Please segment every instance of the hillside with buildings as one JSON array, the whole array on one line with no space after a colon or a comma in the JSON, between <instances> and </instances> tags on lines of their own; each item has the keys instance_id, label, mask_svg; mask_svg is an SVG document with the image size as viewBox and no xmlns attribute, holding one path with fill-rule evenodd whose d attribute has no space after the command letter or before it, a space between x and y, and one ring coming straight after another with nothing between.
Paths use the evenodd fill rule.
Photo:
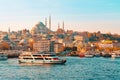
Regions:
<instances>
[{"instance_id":1,"label":"hillside with buildings","mask_svg":"<svg viewBox=\"0 0 120 80\"><path fill-rule=\"evenodd\" d=\"M109 51L120 50L120 35L116 34L106 33L101 33L100 31L92 33L88 32L82 32L70 30L65 30L64 22L63 22L61 27L58 23L58 29L56 31L52 31L51 28L51 20L49 19L49 26L48 28L47 23L45 20L45 24L42 22L37 23L35 26L33 26L31 30L27 30L27 29L16 31L11 31L9 28L8 32L6 32L0 31L0 50L18 50L27 51L42 52L46 51L58 53L65 53L78 54L83 52L92 50L97 51Z\"/></svg>"}]
</instances>

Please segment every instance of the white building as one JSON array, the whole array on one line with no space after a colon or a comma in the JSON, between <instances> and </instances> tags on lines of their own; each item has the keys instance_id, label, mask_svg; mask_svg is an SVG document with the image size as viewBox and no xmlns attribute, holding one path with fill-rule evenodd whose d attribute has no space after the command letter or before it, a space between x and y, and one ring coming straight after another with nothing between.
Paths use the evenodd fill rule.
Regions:
<instances>
[{"instance_id":1,"label":"white building","mask_svg":"<svg viewBox=\"0 0 120 80\"><path fill-rule=\"evenodd\" d=\"M39 41L34 43L33 46L33 50L36 51L41 52L46 51L50 51L50 41L48 40L41 40Z\"/></svg>"},{"instance_id":2,"label":"white building","mask_svg":"<svg viewBox=\"0 0 120 80\"><path fill-rule=\"evenodd\" d=\"M83 41L84 39L84 37L82 36L76 35L75 37L74 35L74 40L78 40Z\"/></svg>"},{"instance_id":3,"label":"white building","mask_svg":"<svg viewBox=\"0 0 120 80\"><path fill-rule=\"evenodd\" d=\"M113 46L113 43L109 44L101 44L103 43L99 44L99 47L102 48L113 48L114 44Z\"/></svg>"}]
</instances>

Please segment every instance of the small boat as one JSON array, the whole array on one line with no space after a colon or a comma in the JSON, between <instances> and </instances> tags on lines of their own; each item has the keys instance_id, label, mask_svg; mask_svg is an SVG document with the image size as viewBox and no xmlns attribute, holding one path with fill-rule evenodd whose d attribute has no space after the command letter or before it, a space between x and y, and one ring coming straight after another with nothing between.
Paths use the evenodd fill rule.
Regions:
<instances>
[{"instance_id":1,"label":"small boat","mask_svg":"<svg viewBox=\"0 0 120 80\"><path fill-rule=\"evenodd\" d=\"M94 54L94 57L100 57L102 56L98 53Z\"/></svg>"},{"instance_id":2,"label":"small boat","mask_svg":"<svg viewBox=\"0 0 120 80\"><path fill-rule=\"evenodd\" d=\"M21 54L20 53L19 59L19 63L24 63L37 64L64 64L66 61L66 59L60 59L59 57L54 54L48 53L43 54L37 53L33 54L32 52L25 52Z\"/></svg>"},{"instance_id":3,"label":"small boat","mask_svg":"<svg viewBox=\"0 0 120 80\"><path fill-rule=\"evenodd\" d=\"M0 53L0 60L7 60L8 59L7 55L1 52Z\"/></svg>"},{"instance_id":4,"label":"small boat","mask_svg":"<svg viewBox=\"0 0 120 80\"><path fill-rule=\"evenodd\" d=\"M115 58L120 58L120 55L116 55Z\"/></svg>"},{"instance_id":5,"label":"small boat","mask_svg":"<svg viewBox=\"0 0 120 80\"><path fill-rule=\"evenodd\" d=\"M112 53L111 57L114 58L120 58L120 54L118 54Z\"/></svg>"},{"instance_id":6,"label":"small boat","mask_svg":"<svg viewBox=\"0 0 120 80\"><path fill-rule=\"evenodd\" d=\"M116 58L116 56L117 55L113 54L112 53L111 58Z\"/></svg>"},{"instance_id":7,"label":"small boat","mask_svg":"<svg viewBox=\"0 0 120 80\"><path fill-rule=\"evenodd\" d=\"M91 58L94 57L93 52L89 51L88 50L85 54L86 59L87 58Z\"/></svg>"},{"instance_id":8,"label":"small boat","mask_svg":"<svg viewBox=\"0 0 120 80\"><path fill-rule=\"evenodd\" d=\"M90 58L95 57L91 54L85 54L85 56L86 58Z\"/></svg>"},{"instance_id":9,"label":"small boat","mask_svg":"<svg viewBox=\"0 0 120 80\"><path fill-rule=\"evenodd\" d=\"M79 56L81 58L85 57L85 54L84 53L80 53Z\"/></svg>"},{"instance_id":10,"label":"small boat","mask_svg":"<svg viewBox=\"0 0 120 80\"><path fill-rule=\"evenodd\" d=\"M107 52L103 51L105 52L101 52L100 55L103 57L107 58L111 57L111 53Z\"/></svg>"},{"instance_id":11,"label":"small boat","mask_svg":"<svg viewBox=\"0 0 120 80\"><path fill-rule=\"evenodd\" d=\"M111 54L106 53L108 54L104 54L101 56L107 58L111 57Z\"/></svg>"}]
</instances>

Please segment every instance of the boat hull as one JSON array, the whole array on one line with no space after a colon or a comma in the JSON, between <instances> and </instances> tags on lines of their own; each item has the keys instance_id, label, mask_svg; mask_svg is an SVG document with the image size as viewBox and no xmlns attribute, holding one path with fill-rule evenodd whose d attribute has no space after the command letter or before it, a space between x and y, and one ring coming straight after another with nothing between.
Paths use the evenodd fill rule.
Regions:
<instances>
[{"instance_id":1,"label":"boat hull","mask_svg":"<svg viewBox=\"0 0 120 80\"><path fill-rule=\"evenodd\" d=\"M85 55L86 58L91 58L95 56L92 55Z\"/></svg>"},{"instance_id":2,"label":"boat hull","mask_svg":"<svg viewBox=\"0 0 120 80\"><path fill-rule=\"evenodd\" d=\"M49 61L46 61L42 60L44 61L40 60L19 60L20 65L21 63L32 64L62 64L66 63L66 60L61 60L51 61L53 60Z\"/></svg>"}]
</instances>

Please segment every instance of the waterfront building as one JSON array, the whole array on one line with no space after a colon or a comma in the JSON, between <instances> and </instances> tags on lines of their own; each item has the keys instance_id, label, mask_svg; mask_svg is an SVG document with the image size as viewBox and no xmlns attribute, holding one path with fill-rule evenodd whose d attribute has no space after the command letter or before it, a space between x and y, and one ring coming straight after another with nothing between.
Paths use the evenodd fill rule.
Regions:
<instances>
[{"instance_id":1,"label":"waterfront building","mask_svg":"<svg viewBox=\"0 0 120 80\"><path fill-rule=\"evenodd\" d=\"M29 31L30 30L24 29L23 28L22 33L23 35L27 34Z\"/></svg>"},{"instance_id":2,"label":"waterfront building","mask_svg":"<svg viewBox=\"0 0 120 80\"><path fill-rule=\"evenodd\" d=\"M74 45L73 46L73 41L64 41L65 48L66 47L71 47L71 49Z\"/></svg>"},{"instance_id":3,"label":"waterfront building","mask_svg":"<svg viewBox=\"0 0 120 80\"><path fill-rule=\"evenodd\" d=\"M14 43L18 45L20 41L20 39L11 40L14 42Z\"/></svg>"},{"instance_id":4,"label":"waterfront building","mask_svg":"<svg viewBox=\"0 0 120 80\"><path fill-rule=\"evenodd\" d=\"M110 44L106 44L100 43L99 46L101 48L113 48L113 44L112 43Z\"/></svg>"},{"instance_id":5,"label":"waterfront building","mask_svg":"<svg viewBox=\"0 0 120 80\"><path fill-rule=\"evenodd\" d=\"M10 34L9 36L10 40L16 40L17 38L16 34Z\"/></svg>"},{"instance_id":6,"label":"waterfront building","mask_svg":"<svg viewBox=\"0 0 120 80\"><path fill-rule=\"evenodd\" d=\"M34 43L33 44L33 51L40 52L46 51L50 51L50 41L45 39L43 39Z\"/></svg>"},{"instance_id":7,"label":"waterfront building","mask_svg":"<svg viewBox=\"0 0 120 80\"><path fill-rule=\"evenodd\" d=\"M66 34L67 33L69 35L73 34L73 30L67 30Z\"/></svg>"},{"instance_id":8,"label":"waterfront building","mask_svg":"<svg viewBox=\"0 0 120 80\"><path fill-rule=\"evenodd\" d=\"M52 35L51 41L55 41L59 39L58 36L54 35L53 37Z\"/></svg>"},{"instance_id":9,"label":"waterfront building","mask_svg":"<svg viewBox=\"0 0 120 80\"><path fill-rule=\"evenodd\" d=\"M74 38L74 42L73 43L76 48L77 46L77 51L81 52L80 51L84 48L85 48L85 41L84 37L79 35L75 35Z\"/></svg>"},{"instance_id":10,"label":"waterfront building","mask_svg":"<svg viewBox=\"0 0 120 80\"><path fill-rule=\"evenodd\" d=\"M54 42L63 43L63 39L59 38Z\"/></svg>"},{"instance_id":11,"label":"waterfront building","mask_svg":"<svg viewBox=\"0 0 120 80\"><path fill-rule=\"evenodd\" d=\"M63 21L62 28L60 28L60 24L58 22L58 28L56 32L58 34L65 34L64 27L64 23Z\"/></svg>"},{"instance_id":12,"label":"waterfront building","mask_svg":"<svg viewBox=\"0 0 120 80\"><path fill-rule=\"evenodd\" d=\"M76 41L80 40L78 41L84 41L84 37L82 36L76 35L75 37L74 35L74 40Z\"/></svg>"},{"instance_id":13,"label":"waterfront building","mask_svg":"<svg viewBox=\"0 0 120 80\"><path fill-rule=\"evenodd\" d=\"M100 48L113 48L113 42L110 40L103 40L98 44Z\"/></svg>"},{"instance_id":14,"label":"waterfront building","mask_svg":"<svg viewBox=\"0 0 120 80\"><path fill-rule=\"evenodd\" d=\"M113 46L117 48L120 48L120 42L117 42L113 43Z\"/></svg>"},{"instance_id":15,"label":"waterfront building","mask_svg":"<svg viewBox=\"0 0 120 80\"><path fill-rule=\"evenodd\" d=\"M67 36L64 40L64 43L65 47L71 47L72 49L73 45L73 41L71 36Z\"/></svg>"},{"instance_id":16,"label":"waterfront building","mask_svg":"<svg viewBox=\"0 0 120 80\"><path fill-rule=\"evenodd\" d=\"M62 52L64 49L64 45L61 43L54 43L54 52L57 53Z\"/></svg>"},{"instance_id":17,"label":"waterfront building","mask_svg":"<svg viewBox=\"0 0 120 80\"><path fill-rule=\"evenodd\" d=\"M12 45L11 50L19 50L24 51L28 51L28 48L30 48L26 45L27 46L23 45L25 46L21 45L16 45L18 46L13 46Z\"/></svg>"},{"instance_id":18,"label":"waterfront building","mask_svg":"<svg viewBox=\"0 0 120 80\"><path fill-rule=\"evenodd\" d=\"M50 41L50 52L54 52L54 47L55 41Z\"/></svg>"},{"instance_id":19,"label":"waterfront building","mask_svg":"<svg viewBox=\"0 0 120 80\"><path fill-rule=\"evenodd\" d=\"M21 41L20 39L19 45L20 45L24 46L28 44L28 40L26 39L22 39Z\"/></svg>"},{"instance_id":20,"label":"waterfront building","mask_svg":"<svg viewBox=\"0 0 120 80\"><path fill-rule=\"evenodd\" d=\"M20 50L24 51L28 50L29 46L28 45L28 40L27 39L23 39L21 40L17 39L15 40L11 40L14 42L10 43L11 49L12 50Z\"/></svg>"},{"instance_id":21,"label":"waterfront building","mask_svg":"<svg viewBox=\"0 0 120 80\"><path fill-rule=\"evenodd\" d=\"M34 34L33 36L32 34L32 39L36 41L34 42L40 41L42 38L41 34Z\"/></svg>"},{"instance_id":22,"label":"waterfront building","mask_svg":"<svg viewBox=\"0 0 120 80\"><path fill-rule=\"evenodd\" d=\"M110 40L104 40L99 43L98 44L99 48L105 50L112 51L116 50L120 50L120 43L119 42L115 42Z\"/></svg>"},{"instance_id":23,"label":"waterfront building","mask_svg":"<svg viewBox=\"0 0 120 80\"><path fill-rule=\"evenodd\" d=\"M28 31L30 30L24 29L22 31L22 36L21 34L22 39L26 38L30 38L31 36L30 32Z\"/></svg>"},{"instance_id":24,"label":"waterfront building","mask_svg":"<svg viewBox=\"0 0 120 80\"><path fill-rule=\"evenodd\" d=\"M57 29L56 33L59 34L64 34L65 32L62 28L58 28L60 29Z\"/></svg>"}]
</instances>

